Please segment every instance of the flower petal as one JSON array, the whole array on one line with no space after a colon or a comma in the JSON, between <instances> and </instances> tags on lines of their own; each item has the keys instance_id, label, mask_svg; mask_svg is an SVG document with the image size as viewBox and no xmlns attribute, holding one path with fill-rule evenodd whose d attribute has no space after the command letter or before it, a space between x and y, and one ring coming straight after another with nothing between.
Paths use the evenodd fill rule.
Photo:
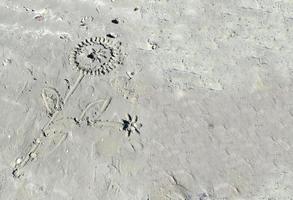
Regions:
<instances>
[{"instance_id":1,"label":"flower petal","mask_svg":"<svg viewBox=\"0 0 293 200\"><path fill-rule=\"evenodd\" d=\"M138 128L135 128L135 130L139 135L140 133L140 132Z\"/></svg>"},{"instance_id":2,"label":"flower petal","mask_svg":"<svg viewBox=\"0 0 293 200\"><path fill-rule=\"evenodd\" d=\"M134 122L137 122L138 120L138 116L136 115L135 114Z\"/></svg>"},{"instance_id":3,"label":"flower petal","mask_svg":"<svg viewBox=\"0 0 293 200\"><path fill-rule=\"evenodd\" d=\"M127 117L130 122L132 121L132 118L130 114L127 114Z\"/></svg>"},{"instance_id":4,"label":"flower petal","mask_svg":"<svg viewBox=\"0 0 293 200\"><path fill-rule=\"evenodd\" d=\"M129 138L131 134L131 130L129 128L128 132L128 136Z\"/></svg>"}]
</instances>

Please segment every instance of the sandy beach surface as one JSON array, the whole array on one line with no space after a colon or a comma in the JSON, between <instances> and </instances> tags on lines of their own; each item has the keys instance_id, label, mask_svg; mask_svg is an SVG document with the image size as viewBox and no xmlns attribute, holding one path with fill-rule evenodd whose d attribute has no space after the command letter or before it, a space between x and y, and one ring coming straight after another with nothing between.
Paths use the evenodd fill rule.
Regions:
<instances>
[{"instance_id":1,"label":"sandy beach surface","mask_svg":"<svg viewBox=\"0 0 293 200\"><path fill-rule=\"evenodd\" d=\"M0 200L7 200L289 200L293 198L293 92L293 0L285 0L86 0L0 0Z\"/></svg>"}]
</instances>

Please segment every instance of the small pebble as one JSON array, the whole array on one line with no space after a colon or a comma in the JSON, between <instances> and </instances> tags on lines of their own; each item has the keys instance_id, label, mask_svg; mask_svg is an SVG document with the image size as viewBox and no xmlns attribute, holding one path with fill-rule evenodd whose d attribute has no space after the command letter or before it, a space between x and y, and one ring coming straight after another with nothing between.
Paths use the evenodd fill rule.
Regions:
<instances>
[{"instance_id":1,"label":"small pebble","mask_svg":"<svg viewBox=\"0 0 293 200\"><path fill-rule=\"evenodd\" d=\"M33 18L36 19L38 21L43 21L44 20L44 16L40 15L36 16Z\"/></svg>"},{"instance_id":2,"label":"small pebble","mask_svg":"<svg viewBox=\"0 0 293 200\"><path fill-rule=\"evenodd\" d=\"M158 49L158 45L156 44L152 44L151 48L153 49L151 50L155 50Z\"/></svg>"},{"instance_id":3,"label":"small pebble","mask_svg":"<svg viewBox=\"0 0 293 200\"><path fill-rule=\"evenodd\" d=\"M13 175L15 178L19 178L24 175L22 174L24 173L20 173L18 169L15 169L12 174L13 174Z\"/></svg>"},{"instance_id":4,"label":"small pebble","mask_svg":"<svg viewBox=\"0 0 293 200\"><path fill-rule=\"evenodd\" d=\"M41 142L40 138L36 138L33 143L36 144L40 144Z\"/></svg>"},{"instance_id":5,"label":"small pebble","mask_svg":"<svg viewBox=\"0 0 293 200\"><path fill-rule=\"evenodd\" d=\"M119 20L116 18L111 21L111 22L115 24L119 24Z\"/></svg>"},{"instance_id":6,"label":"small pebble","mask_svg":"<svg viewBox=\"0 0 293 200\"><path fill-rule=\"evenodd\" d=\"M106 35L107 37L112 38L116 38L117 36L118 35L114 33L110 33Z\"/></svg>"},{"instance_id":7,"label":"small pebble","mask_svg":"<svg viewBox=\"0 0 293 200\"><path fill-rule=\"evenodd\" d=\"M31 152L29 156L34 159L38 156L37 155L35 152L32 152L32 154Z\"/></svg>"},{"instance_id":8,"label":"small pebble","mask_svg":"<svg viewBox=\"0 0 293 200\"><path fill-rule=\"evenodd\" d=\"M21 160L23 159L19 158L16 160L16 164L19 164L23 161Z\"/></svg>"}]
</instances>

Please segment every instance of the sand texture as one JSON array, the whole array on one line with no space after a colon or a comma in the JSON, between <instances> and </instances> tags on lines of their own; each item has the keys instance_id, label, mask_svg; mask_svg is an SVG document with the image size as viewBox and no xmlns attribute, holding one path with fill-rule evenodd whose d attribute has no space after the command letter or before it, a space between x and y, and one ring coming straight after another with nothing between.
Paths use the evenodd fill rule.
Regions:
<instances>
[{"instance_id":1,"label":"sand texture","mask_svg":"<svg viewBox=\"0 0 293 200\"><path fill-rule=\"evenodd\" d=\"M0 200L288 200L293 199L293 89L293 0L64 0L0 0Z\"/></svg>"}]
</instances>

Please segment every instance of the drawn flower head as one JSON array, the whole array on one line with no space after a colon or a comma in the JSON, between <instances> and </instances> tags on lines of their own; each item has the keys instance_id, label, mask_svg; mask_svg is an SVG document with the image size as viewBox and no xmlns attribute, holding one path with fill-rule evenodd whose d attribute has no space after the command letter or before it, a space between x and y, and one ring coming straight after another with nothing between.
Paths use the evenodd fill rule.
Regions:
<instances>
[{"instance_id":1,"label":"drawn flower head","mask_svg":"<svg viewBox=\"0 0 293 200\"><path fill-rule=\"evenodd\" d=\"M127 132L127 133L129 137L132 133L136 133L140 134L140 129L142 126L142 124L140 123L138 123L138 117L136 114L133 118L130 114L127 114L126 117L128 119L124 120L123 118L122 123L122 130Z\"/></svg>"},{"instance_id":2,"label":"drawn flower head","mask_svg":"<svg viewBox=\"0 0 293 200\"><path fill-rule=\"evenodd\" d=\"M104 37L97 37L93 38L87 39L78 44L74 49L70 57L70 62L73 67L78 70L83 72L85 74L96 75L100 76L101 75L105 75L109 73L113 70L119 65L123 64L123 56L121 50L121 43Z\"/></svg>"}]
</instances>

